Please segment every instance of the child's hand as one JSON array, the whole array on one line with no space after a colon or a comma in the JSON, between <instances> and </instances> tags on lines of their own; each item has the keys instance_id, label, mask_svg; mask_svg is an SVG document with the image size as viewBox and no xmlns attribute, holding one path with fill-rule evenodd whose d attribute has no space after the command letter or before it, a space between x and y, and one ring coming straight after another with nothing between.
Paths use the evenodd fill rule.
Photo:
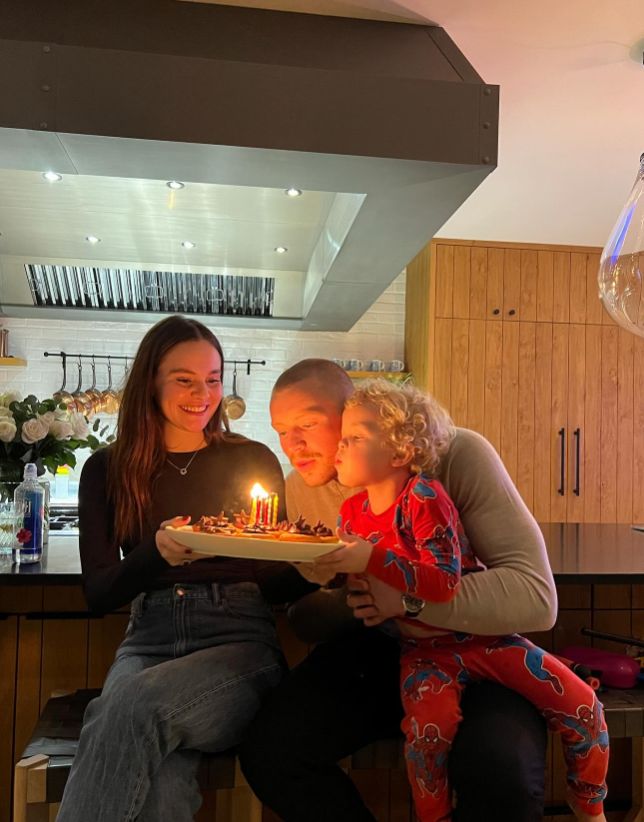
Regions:
<instances>
[{"instance_id":1,"label":"child's hand","mask_svg":"<svg viewBox=\"0 0 644 822\"><path fill-rule=\"evenodd\" d=\"M336 532L339 539L343 542L344 546L315 559L314 565L320 568L331 570L335 573L361 573L366 571L373 547L370 542L360 537L345 532L338 528Z\"/></svg>"}]
</instances>

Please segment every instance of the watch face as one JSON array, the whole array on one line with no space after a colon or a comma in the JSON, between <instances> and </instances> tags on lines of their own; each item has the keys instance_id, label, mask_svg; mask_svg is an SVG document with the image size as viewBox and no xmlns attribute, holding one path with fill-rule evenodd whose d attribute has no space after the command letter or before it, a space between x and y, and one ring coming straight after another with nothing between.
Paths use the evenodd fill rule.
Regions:
<instances>
[{"instance_id":1,"label":"watch face","mask_svg":"<svg viewBox=\"0 0 644 822\"><path fill-rule=\"evenodd\" d=\"M418 616L422 610L425 604L425 600L406 594L402 595L402 603L407 615L412 616Z\"/></svg>"}]
</instances>

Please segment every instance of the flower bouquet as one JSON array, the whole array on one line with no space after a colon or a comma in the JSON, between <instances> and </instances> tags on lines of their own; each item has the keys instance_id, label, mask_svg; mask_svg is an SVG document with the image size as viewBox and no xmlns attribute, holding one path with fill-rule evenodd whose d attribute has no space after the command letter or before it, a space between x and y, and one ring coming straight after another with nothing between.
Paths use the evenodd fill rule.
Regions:
<instances>
[{"instance_id":1,"label":"flower bouquet","mask_svg":"<svg viewBox=\"0 0 644 822\"><path fill-rule=\"evenodd\" d=\"M115 439L112 435L106 436L109 426L105 425L101 428L100 419L94 422L91 432L84 415L63 405L50 398L40 400L31 394L23 399L14 392L0 393L0 496L4 485L5 491L22 480L25 465L30 462L37 464L39 476L47 470L54 474L59 467L66 465L73 468L76 464L75 450L87 448L93 451Z\"/></svg>"}]
</instances>

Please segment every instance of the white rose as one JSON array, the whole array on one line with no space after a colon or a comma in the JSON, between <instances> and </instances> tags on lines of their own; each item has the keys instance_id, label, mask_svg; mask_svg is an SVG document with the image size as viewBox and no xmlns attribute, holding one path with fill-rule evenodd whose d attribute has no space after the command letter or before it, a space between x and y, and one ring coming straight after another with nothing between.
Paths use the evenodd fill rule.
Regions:
<instances>
[{"instance_id":1,"label":"white rose","mask_svg":"<svg viewBox=\"0 0 644 822\"><path fill-rule=\"evenodd\" d=\"M54 420L55 419L55 415L53 411L49 411L39 416L39 420L40 419L49 427Z\"/></svg>"},{"instance_id":2,"label":"white rose","mask_svg":"<svg viewBox=\"0 0 644 822\"><path fill-rule=\"evenodd\" d=\"M11 442L15 436L17 429L15 424L13 421L6 418L0 418L0 441L7 442Z\"/></svg>"},{"instance_id":3,"label":"white rose","mask_svg":"<svg viewBox=\"0 0 644 822\"><path fill-rule=\"evenodd\" d=\"M47 412L49 413L53 413L56 420L69 421L69 411L65 409L56 408L54 412Z\"/></svg>"},{"instance_id":4,"label":"white rose","mask_svg":"<svg viewBox=\"0 0 644 822\"><path fill-rule=\"evenodd\" d=\"M1 406L0 406L0 418L8 418L13 419L13 417L12 413L7 407Z\"/></svg>"},{"instance_id":5,"label":"white rose","mask_svg":"<svg viewBox=\"0 0 644 822\"><path fill-rule=\"evenodd\" d=\"M0 405L8 408L11 403L15 401L19 401L23 398L20 393L15 391L10 391L4 393L0 395Z\"/></svg>"},{"instance_id":6,"label":"white rose","mask_svg":"<svg viewBox=\"0 0 644 822\"><path fill-rule=\"evenodd\" d=\"M33 418L26 421L23 425L21 435L22 441L28 444L32 444L44 438L49 433L49 426L41 420L37 418Z\"/></svg>"},{"instance_id":7,"label":"white rose","mask_svg":"<svg viewBox=\"0 0 644 822\"><path fill-rule=\"evenodd\" d=\"M89 429L85 417L80 412L73 412L70 416L70 424L71 424L74 437L80 439L85 439L89 433Z\"/></svg>"},{"instance_id":8,"label":"white rose","mask_svg":"<svg viewBox=\"0 0 644 822\"><path fill-rule=\"evenodd\" d=\"M69 439L73 433L72 425L67 420L54 420L51 425L49 431L58 440Z\"/></svg>"}]
</instances>

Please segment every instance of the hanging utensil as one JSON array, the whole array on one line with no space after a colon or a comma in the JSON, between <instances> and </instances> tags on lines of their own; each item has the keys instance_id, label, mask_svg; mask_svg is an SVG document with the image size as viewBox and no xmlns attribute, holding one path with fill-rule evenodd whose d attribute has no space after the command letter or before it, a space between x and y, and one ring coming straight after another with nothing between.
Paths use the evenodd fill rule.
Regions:
<instances>
[{"instance_id":1,"label":"hanging utensil","mask_svg":"<svg viewBox=\"0 0 644 822\"><path fill-rule=\"evenodd\" d=\"M246 404L242 397L237 392L237 369L235 364L233 374L232 394L226 396L223 401L225 413L229 419L236 420L242 417L246 410Z\"/></svg>"},{"instance_id":2,"label":"hanging utensil","mask_svg":"<svg viewBox=\"0 0 644 822\"><path fill-rule=\"evenodd\" d=\"M62 366L63 376L61 388L53 394L53 399L59 404L69 405L74 400L71 393L66 390L67 368L67 357L64 353L62 356Z\"/></svg>"},{"instance_id":3,"label":"hanging utensil","mask_svg":"<svg viewBox=\"0 0 644 822\"><path fill-rule=\"evenodd\" d=\"M112 368L111 359L108 355L108 386L102 393L102 410L108 414L114 414L118 412L119 406L118 398L112 384Z\"/></svg>"},{"instance_id":4,"label":"hanging utensil","mask_svg":"<svg viewBox=\"0 0 644 822\"><path fill-rule=\"evenodd\" d=\"M90 400L87 394L82 389L83 376L82 367L82 358L79 356L77 364L79 375L77 388L72 392L73 404L73 408L78 412L84 414L88 412L90 404Z\"/></svg>"},{"instance_id":5,"label":"hanging utensil","mask_svg":"<svg viewBox=\"0 0 644 822\"><path fill-rule=\"evenodd\" d=\"M95 358L93 355L91 364L92 374L92 384L85 392L89 400L88 414L93 417L101 407L102 399L102 392L97 389L96 384L96 367Z\"/></svg>"}]
</instances>

